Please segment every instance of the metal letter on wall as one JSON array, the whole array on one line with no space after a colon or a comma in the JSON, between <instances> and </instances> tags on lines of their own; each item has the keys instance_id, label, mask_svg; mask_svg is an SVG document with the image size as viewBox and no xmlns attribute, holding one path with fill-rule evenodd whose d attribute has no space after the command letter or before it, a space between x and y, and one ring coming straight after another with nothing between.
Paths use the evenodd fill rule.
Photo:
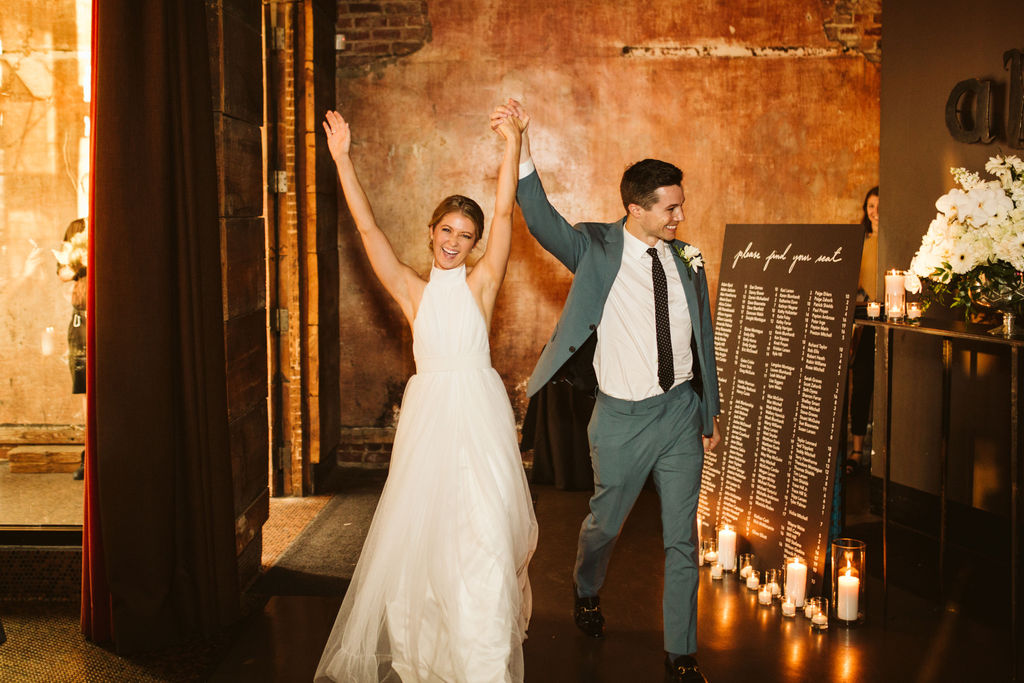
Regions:
<instances>
[{"instance_id":1,"label":"metal letter on wall","mask_svg":"<svg viewBox=\"0 0 1024 683\"><path fill-rule=\"evenodd\" d=\"M1018 149L1024 149L1024 51L1017 49L1003 53L1004 67L1010 71L1009 106L1006 135L1008 146Z\"/></svg>"},{"instance_id":2,"label":"metal letter on wall","mask_svg":"<svg viewBox=\"0 0 1024 683\"><path fill-rule=\"evenodd\" d=\"M993 139L991 132L991 82L986 80L968 79L958 83L952 90L947 101L945 116L947 128L955 140L966 143L989 142ZM973 105L973 116L967 117L971 106Z\"/></svg>"}]
</instances>

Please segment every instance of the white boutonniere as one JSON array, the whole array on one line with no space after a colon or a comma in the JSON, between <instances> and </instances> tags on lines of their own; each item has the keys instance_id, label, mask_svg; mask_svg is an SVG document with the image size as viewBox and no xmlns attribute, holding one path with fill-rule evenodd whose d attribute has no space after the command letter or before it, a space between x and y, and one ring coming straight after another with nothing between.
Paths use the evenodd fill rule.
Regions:
<instances>
[{"instance_id":1,"label":"white boutonniere","mask_svg":"<svg viewBox=\"0 0 1024 683\"><path fill-rule=\"evenodd\" d=\"M698 248L692 245L686 245L684 248L677 245L672 245L678 255L692 272L697 272L699 268L704 266L703 258ZM688 277L691 277L688 269L687 273Z\"/></svg>"}]
</instances>

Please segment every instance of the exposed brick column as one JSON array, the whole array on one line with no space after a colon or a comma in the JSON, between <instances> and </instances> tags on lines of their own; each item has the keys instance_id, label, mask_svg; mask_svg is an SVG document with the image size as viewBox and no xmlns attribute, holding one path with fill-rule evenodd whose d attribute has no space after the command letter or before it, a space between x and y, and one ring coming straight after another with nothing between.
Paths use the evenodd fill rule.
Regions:
<instances>
[{"instance_id":1,"label":"exposed brick column","mask_svg":"<svg viewBox=\"0 0 1024 683\"><path fill-rule=\"evenodd\" d=\"M864 55L867 60L878 64L881 60L881 31L882 15L881 0L844 0L832 1L826 0L826 6L834 4L834 14L824 25L826 36L831 40L841 44L845 50L858 52Z\"/></svg>"}]
</instances>

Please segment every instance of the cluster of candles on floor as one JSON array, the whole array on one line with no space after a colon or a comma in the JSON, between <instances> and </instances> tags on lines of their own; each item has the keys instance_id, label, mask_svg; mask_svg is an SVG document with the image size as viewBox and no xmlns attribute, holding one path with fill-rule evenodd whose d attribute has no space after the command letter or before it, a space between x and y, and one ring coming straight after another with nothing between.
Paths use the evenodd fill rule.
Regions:
<instances>
[{"instance_id":1,"label":"cluster of candles on floor","mask_svg":"<svg viewBox=\"0 0 1024 683\"><path fill-rule=\"evenodd\" d=\"M709 565L712 580L721 580L726 572L737 571L739 578L749 590L757 592L758 604L769 607L779 600L783 617L795 617L799 611L811 621L812 628L819 631L827 630L829 623L829 597L807 597L808 566L802 558L795 556L787 557L781 569L766 569L762 572L756 569L756 556L751 553L737 554L737 534L730 524L718 526L717 538L701 540L699 563ZM836 619L845 624L857 623L862 617L860 574L863 568L864 543L851 539L837 539L833 544L833 600ZM846 565L836 565L836 561L844 560Z\"/></svg>"}]
</instances>

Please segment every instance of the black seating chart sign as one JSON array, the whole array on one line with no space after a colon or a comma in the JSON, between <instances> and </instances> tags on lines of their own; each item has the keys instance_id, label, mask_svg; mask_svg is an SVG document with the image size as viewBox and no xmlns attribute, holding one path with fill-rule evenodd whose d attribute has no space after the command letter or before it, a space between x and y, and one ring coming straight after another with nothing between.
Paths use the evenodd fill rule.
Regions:
<instances>
[{"instance_id":1,"label":"black seating chart sign","mask_svg":"<svg viewBox=\"0 0 1024 683\"><path fill-rule=\"evenodd\" d=\"M737 532L740 552L754 552L760 569L781 567L786 556L803 556L815 584L822 576L827 549L833 480L840 438L845 436L841 415L864 232L860 225L726 225L715 317L715 344L720 383L722 443L705 457L698 513L702 538L713 537L717 523L732 523Z\"/></svg>"}]
</instances>

